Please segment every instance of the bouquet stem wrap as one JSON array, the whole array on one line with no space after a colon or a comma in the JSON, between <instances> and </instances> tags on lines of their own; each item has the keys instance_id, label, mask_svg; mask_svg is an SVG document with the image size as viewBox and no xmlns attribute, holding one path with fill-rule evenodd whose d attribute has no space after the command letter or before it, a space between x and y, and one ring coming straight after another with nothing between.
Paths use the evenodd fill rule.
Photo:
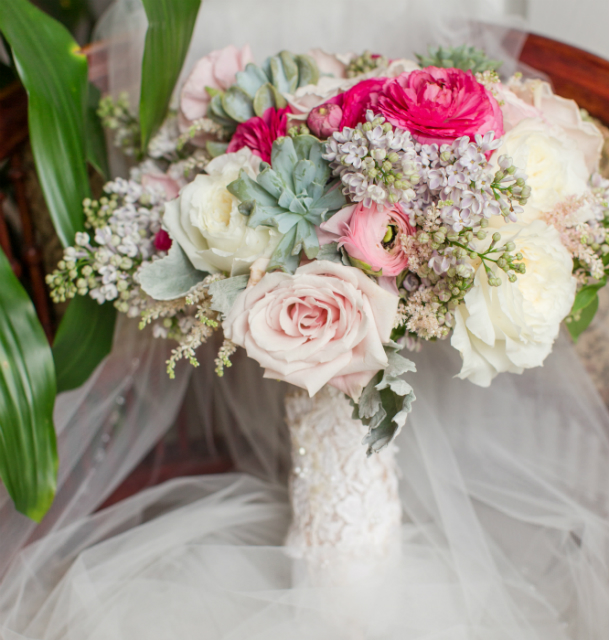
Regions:
<instances>
[{"instance_id":1,"label":"bouquet stem wrap","mask_svg":"<svg viewBox=\"0 0 609 640\"><path fill-rule=\"evenodd\" d=\"M286 398L286 412L292 447L292 467L289 484L293 516L286 543L292 555L304 561L295 565L305 575L295 577L309 580L317 586L332 586L347 585L366 577L397 553L402 508L398 492L398 480L395 459L395 446L391 444L379 454L365 457L361 442L367 430L360 421L352 418L352 407L345 395L332 387L326 386L312 398L302 390L289 393Z\"/></svg>"}]
</instances>

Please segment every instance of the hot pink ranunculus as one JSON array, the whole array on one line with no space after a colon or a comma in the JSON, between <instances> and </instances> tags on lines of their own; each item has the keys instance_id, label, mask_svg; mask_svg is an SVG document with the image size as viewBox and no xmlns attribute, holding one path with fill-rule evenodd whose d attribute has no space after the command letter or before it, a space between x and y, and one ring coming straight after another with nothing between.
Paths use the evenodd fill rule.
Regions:
<instances>
[{"instance_id":1,"label":"hot pink ranunculus","mask_svg":"<svg viewBox=\"0 0 609 640\"><path fill-rule=\"evenodd\" d=\"M290 108L276 109L271 107L265 111L262 117L253 117L237 126L236 130L227 148L228 153L235 152L244 147L250 148L252 152L266 162L270 162L273 142L278 138L286 135L287 127L287 115L291 112Z\"/></svg>"},{"instance_id":2,"label":"hot pink ranunculus","mask_svg":"<svg viewBox=\"0 0 609 640\"><path fill-rule=\"evenodd\" d=\"M369 266L371 272L380 272L384 276L397 276L408 267L408 258L403 249L400 238L403 234L412 235L414 231L407 215L399 204L379 208L374 202L369 209L360 203L342 209L319 227L318 236L321 245L333 241L344 248L349 256Z\"/></svg>"},{"instance_id":3,"label":"hot pink ranunculus","mask_svg":"<svg viewBox=\"0 0 609 640\"><path fill-rule=\"evenodd\" d=\"M341 107L342 111L342 116L339 129L341 130L346 127L353 128L359 123L365 122L366 114L366 110L371 109L378 112L378 103L384 86L388 80L387 78L375 78L377 77L364 80L358 83L346 91L330 99L325 104L335 104Z\"/></svg>"},{"instance_id":4,"label":"hot pink ranunculus","mask_svg":"<svg viewBox=\"0 0 609 640\"><path fill-rule=\"evenodd\" d=\"M218 90L224 91L234 84L236 80L236 73L243 70L248 63L254 61L249 45L246 45L240 50L231 44L223 49L213 51L198 61L187 78L182 88L180 98L179 126L182 132L186 132L193 122L205 116L211 99L206 87ZM197 142L200 136L196 137L194 142Z\"/></svg>"},{"instance_id":5,"label":"hot pink ranunculus","mask_svg":"<svg viewBox=\"0 0 609 640\"><path fill-rule=\"evenodd\" d=\"M497 138L503 135L503 116L497 101L485 87L477 81L471 71L431 67L403 74L386 82L378 102L381 114L393 125L409 131L417 141L427 144L438 144L449 143L462 136L473 138L476 134L483 134L492 130Z\"/></svg>"},{"instance_id":6,"label":"hot pink ranunculus","mask_svg":"<svg viewBox=\"0 0 609 640\"><path fill-rule=\"evenodd\" d=\"M327 261L319 260L299 267L293 275L281 272L268 273L258 283L239 294L223 325L225 337L246 349L248 356L258 361L265 370L264 377L284 380L307 390L311 397L327 383L341 390L357 401L364 387L378 371L385 368L388 362L383 346L389 339L397 309L398 297L384 290L358 269Z\"/></svg>"}]
</instances>

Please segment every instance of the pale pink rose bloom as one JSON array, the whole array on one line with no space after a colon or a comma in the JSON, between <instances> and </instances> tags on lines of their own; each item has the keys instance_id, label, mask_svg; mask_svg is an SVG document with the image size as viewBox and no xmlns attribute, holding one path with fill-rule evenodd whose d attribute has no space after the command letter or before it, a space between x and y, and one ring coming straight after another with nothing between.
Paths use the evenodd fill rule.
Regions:
<instances>
[{"instance_id":1,"label":"pale pink rose bloom","mask_svg":"<svg viewBox=\"0 0 609 640\"><path fill-rule=\"evenodd\" d=\"M143 175L141 182L143 186L152 188L162 192L167 200L173 200L178 196L181 186L178 182L169 176L161 172L157 173L148 173Z\"/></svg>"},{"instance_id":2,"label":"pale pink rose bloom","mask_svg":"<svg viewBox=\"0 0 609 640\"><path fill-rule=\"evenodd\" d=\"M564 131L584 153L587 168L590 173L596 171L600 160L603 143L602 135L594 123L583 121L579 107L574 100L566 99L554 94L550 85L538 79L522 81L518 79L512 79L508 84L508 88L525 103L534 107L542 114L542 118L549 124L561 127Z\"/></svg>"},{"instance_id":3,"label":"pale pink rose bloom","mask_svg":"<svg viewBox=\"0 0 609 640\"><path fill-rule=\"evenodd\" d=\"M321 76L329 75L338 78L346 78L346 64L340 60L336 55L330 54L319 48L316 48L309 51L308 55L312 57L317 64Z\"/></svg>"},{"instance_id":4,"label":"pale pink rose bloom","mask_svg":"<svg viewBox=\"0 0 609 640\"><path fill-rule=\"evenodd\" d=\"M181 89L180 102L179 124L181 132L186 132L193 122L205 116L211 99L206 87L224 91L234 84L236 80L236 73L243 70L248 63L253 62L253 57L249 45L245 45L240 51L233 44L223 49L214 51L202 58L196 63Z\"/></svg>"},{"instance_id":5,"label":"pale pink rose bloom","mask_svg":"<svg viewBox=\"0 0 609 640\"><path fill-rule=\"evenodd\" d=\"M498 83L496 86L497 97L503 116L504 131L507 132L511 130L523 120L529 118L541 118L542 114L540 110L520 98L505 85Z\"/></svg>"},{"instance_id":6,"label":"pale pink rose bloom","mask_svg":"<svg viewBox=\"0 0 609 640\"><path fill-rule=\"evenodd\" d=\"M293 275L280 272L267 273L258 283L242 292L237 298L223 325L225 337L246 349L248 356L258 361L265 370L264 377L283 380L307 390L311 397L326 384L336 387L357 401L364 387L378 371L385 368L389 362L382 345L389 341L397 309L398 298L380 287L358 269L327 261L314 261L298 268Z\"/></svg>"},{"instance_id":7,"label":"pale pink rose bloom","mask_svg":"<svg viewBox=\"0 0 609 640\"><path fill-rule=\"evenodd\" d=\"M382 276L396 277L408 267L408 257L404 252L399 236L413 234L414 230L410 223L408 215L399 204L379 207L374 203L368 208L360 203L342 209L325 222L321 224L317 233L320 244L326 244L330 242L337 242L339 247L343 247L349 256L369 266L372 272L381 272ZM392 237L387 238L388 231Z\"/></svg>"}]
</instances>

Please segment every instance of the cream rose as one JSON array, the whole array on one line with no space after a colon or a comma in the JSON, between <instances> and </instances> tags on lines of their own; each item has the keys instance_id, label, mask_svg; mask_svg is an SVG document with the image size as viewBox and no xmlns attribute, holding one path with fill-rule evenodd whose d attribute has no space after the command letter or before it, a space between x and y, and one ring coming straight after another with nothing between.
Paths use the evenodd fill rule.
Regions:
<instances>
[{"instance_id":1,"label":"cream rose","mask_svg":"<svg viewBox=\"0 0 609 640\"><path fill-rule=\"evenodd\" d=\"M267 274L258 283L241 293L223 324L225 337L246 349L248 356L258 361L265 370L264 377L280 379L307 390L311 396L327 383L341 390L357 401L364 387L378 371L385 368L388 362L383 346L389 339L397 309L398 297L382 289L358 269L327 261L314 261L297 269L294 275L278 272Z\"/></svg>"},{"instance_id":2,"label":"cream rose","mask_svg":"<svg viewBox=\"0 0 609 640\"><path fill-rule=\"evenodd\" d=\"M566 136L570 138L583 154L589 174L596 170L601 154L603 143L603 136L596 125L582 119L580 108L574 100L566 99L554 94L549 84L537 79L523 81L515 78L508 83L509 90L525 103L533 107L541 113L544 120L550 125L560 127Z\"/></svg>"},{"instance_id":3,"label":"cream rose","mask_svg":"<svg viewBox=\"0 0 609 640\"><path fill-rule=\"evenodd\" d=\"M557 127L552 127L539 119L531 118L523 120L505 135L502 146L498 149L495 158L505 154L512 158L515 165L527 174L527 183L531 188L531 195L522 213L518 215L519 222L528 223L541 217L544 212L549 212L558 202L571 195L580 196L587 192L589 174L583 153L577 145Z\"/></svg>"},{"instance_id":4,"label":"cream rose","mask_svg":"<svg viewBox=\"0 0 609 640\"><path fill-rule=\"evenodd\" d=\"M524 257L526 273L518 276L516 283L510 283L503 271L497 271L504 282L498 287L490 287L483 267L478 268L473 286L455 313L456 323L451 343L461 354L464 363L458 377L467 378L481 386L488 386L493 378L500 372L522 373L524 369L540 366L551 350L562 320L566 317L572 306L576 290L576 281L572 274L572 258L562 244L558 232L538 219L527 226L520 224L507 225L501 229L502 242L513 241Z\"/></svg>"},{"instance_id":5,"label":"cream rose","mask_svg":"<svg viewBox=\"0 0 609 640\"><path fill-rule=\"evenodd\" d=\"M238 211L239 201L226 189L227 185L238 178L242 168L253 178L257 175L260 159L246 147L237 152L223 155L211 161L206 167L207 175L200 175L192 182L182 189L178 198L166 204L163 223L172 238L180 245L196 268L211 273L225 272L233 275L248 274L250 264L260 257L270 257L281 237L275 230L265 227L251 228L247 226L247 218Z\"/></svg>"}]
</instances>

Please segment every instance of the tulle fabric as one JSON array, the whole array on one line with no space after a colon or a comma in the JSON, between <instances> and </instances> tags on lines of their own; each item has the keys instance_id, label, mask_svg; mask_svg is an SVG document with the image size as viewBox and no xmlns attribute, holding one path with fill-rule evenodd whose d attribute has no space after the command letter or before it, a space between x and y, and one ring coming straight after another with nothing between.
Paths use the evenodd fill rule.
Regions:
<instances>
[{"instance_id":1,"label":"tulle fabric","mask_svg":"<svg viewBox=\"0 0 609 640\"><path fill-rule=\"evenodd\" d=\"M282 544L291 518L286 489L289 450L282 403L285 385L263 379L258 365L240 352L222 380L212 373L217 344L204 345L199 354L201 367L180 366L173 382L164 373L171 344L139 331L135 322L120 319L113 351L83 387L58 398L54 417L59 438L60 470L58 498L42 524L37 526L15 512L3 488L0 494L0 636L5 640L215 640L324 638L426 640L599 640L606 637L609 620L609 415L564 335L543 367L520 376L500 375L488 390L454 378L460 358L447 342L430 344L413 356L419 371L408 378L418 393L413 412L398 439L401 498L404 510L401 551L370 576L347 587L321 588L298 579L303 573ZM250 42L258 59L285 47L298 52L314 45L337 51L370 48L397 57L424 50L428 43L486 42L493 55L517 54L518 42L505 30L477 28L462 18L496 18L492 3L461 3L456 21L445 21L444 3L286 0L205 0L188 60L220 46ZM153 445L179 418L208 438L211 456L214 434L227 442L237 473L177 479L147 490L98 513L93 513ZM129 89L135 102L138 94L137 52L141 52L145 22L139 2L123 0L101 25L98 34L113 38L109 51L111 91ZM608 339L606 316L594 322L597 339Z\"/></svg>"}]
</instances>

